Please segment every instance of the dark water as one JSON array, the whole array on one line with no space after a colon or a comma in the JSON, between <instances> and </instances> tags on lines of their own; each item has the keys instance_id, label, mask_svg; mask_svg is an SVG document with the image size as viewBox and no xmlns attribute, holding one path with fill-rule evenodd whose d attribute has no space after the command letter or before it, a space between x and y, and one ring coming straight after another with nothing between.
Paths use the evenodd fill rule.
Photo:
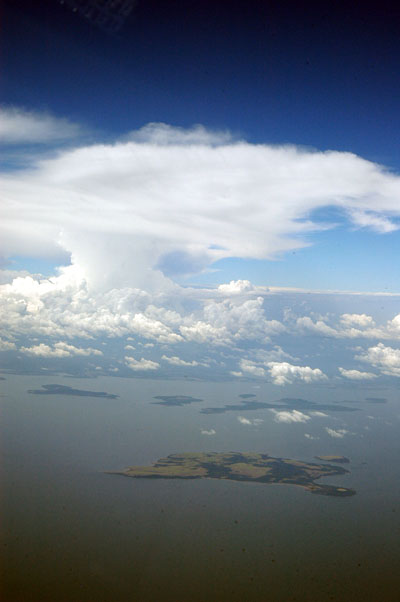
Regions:
<instances>
[{"instance_id":1,"label":"dark water","mask_svg":"<svg viewBox=\"0 0 400 602\"><path fill-rule=\"evenodd\" d=\"M275 399L283 393L275 387L258 390L245 384L179 382L108 378L92 380L6 376L1 401L2 446L2 600L9 602L57 601L234 601L400 601L400 549L399 408L396 391L373 392L368 396L389 398L388 404L366 404L367 392L307 388L288 392L316 400L360 402L363 411L315 418L304 424L276 424L270 411L248 412L245 417L265 419L258 427L240 424L233 413L211 416L199 414L200 408L239 402L238 394L255 392L260 400ZM338 453L351 457L350 474L325 481L357 489L357 495L351 498L319 497L295 487L205 480L191 481L136 480L103 473L132 464L146 464L172 452L199 451L264 451L272 455L311 460L315 454ZM120 394L117 400L81 397L29 395L26 390L54 382L78 388ZM177 394L204 398L204 404L165 408L150 403L153 396ZM332 439L323 427L349 430L344 439ZM201 435L201 429L216 429L216 436ZM306 440L303 432L321 437L317 440Z\"/></svg>"}]
</instances>

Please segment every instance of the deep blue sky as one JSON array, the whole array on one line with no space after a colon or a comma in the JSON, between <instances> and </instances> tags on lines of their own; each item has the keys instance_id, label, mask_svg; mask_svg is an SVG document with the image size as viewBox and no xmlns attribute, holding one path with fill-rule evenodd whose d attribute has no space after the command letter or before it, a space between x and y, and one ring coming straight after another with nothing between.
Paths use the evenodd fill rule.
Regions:
<instances>
[{"instance_id":1,"label":"deep blue sky","mask_svg":"<svg viewBox=\"0 0 400 602\"><path fill-rule=\"evenodd\" d=\"M389 3L296 2L179 0L139 0L119 35L114 37L98 29L54 0L3 0L3 13L1 94L3 103L52 113L87 126L97 139L106 140L157 121L185 127L200 123L211 128L231 130L251 142L290 143L324 149L350 151L399 171L400 167L400 150L397 133L400 125L400 9L393 9ZM313 247L285 256L284 261L262 262L227 260L216 266L223 271L194 278L195 282L213 283L246 277L259 284L366 290L398 290L398 271L395 260L400 243L398 232L382 235L344 229L324 232L313 238ZM14 267L34 269L26 257L15 258ZM51 271L54 263L44 265L35 258L36 270Z\"/></svg>"},{"instance_id":2,"label":"deep blue sky","mask_svg":"<svg viewBox=\"0 0 400 602\"><path fill-rule=\"evenodd\" d=\"M53 111L109 133L123 133L151 121L160 121L185 126L195 123L238 131L251 141L304 144L323 149L349 150L395 168L400 168L400 154L396 134L400 118L399 104L400 12L381 2L369 7L366 3L304 3L253 1L162 0L140 0L117 39L98 30L53 0L39 0L34 3L12 0L3 2L2 100L6 103Z\"/></svg>"}]
</instances>

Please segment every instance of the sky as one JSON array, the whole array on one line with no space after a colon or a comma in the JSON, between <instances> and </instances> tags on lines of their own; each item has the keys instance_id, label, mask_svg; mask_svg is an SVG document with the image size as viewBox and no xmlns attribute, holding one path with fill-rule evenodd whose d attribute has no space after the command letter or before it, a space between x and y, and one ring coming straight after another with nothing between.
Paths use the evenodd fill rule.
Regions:
<instances>
[{"instance_id":1,"label":"sky","mask_svg":"<svg viewBox=\"0 0 400 602\"><path fill-rule=\"evenodd\" d=\"M264 378L279 386L296 382L372 381L400 377L398 252L400 245L400 158L396 135L400 113L398 105L399 17L385 2L359 6L336 3L215 2L138 0L121 30L111 35L55 0L31 3L18 0L3 2L2 69L0 136L3 160L1 170L1 302L3 309L1 345L7 369L34 370L46 369L143 375L171 373L236 378Z\"/></svg>"}]
</instances>

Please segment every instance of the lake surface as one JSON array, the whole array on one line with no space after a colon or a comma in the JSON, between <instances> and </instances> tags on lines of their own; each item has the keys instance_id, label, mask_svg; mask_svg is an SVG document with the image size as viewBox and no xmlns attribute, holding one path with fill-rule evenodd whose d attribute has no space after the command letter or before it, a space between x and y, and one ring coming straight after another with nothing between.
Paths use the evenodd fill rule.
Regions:
<instances>
[{"instance_id":1,"label":"lake surface","mask_svg":"<svg viewBox=\"0 0 400 602\"><path fill-rule=\"evenodd\" d=\"M139 601L304 601L353 600L398 602L400 598L400 481L399 397L397 390L315 387L277 387L269 384L205 382L115 378L82 379L8 375L1 383L2 513L2 598L5 602L74 601ZM345 498L317 496L293 486L252 484L217 480L137 480L104 473L134 464L149 464L165 455L187 451L252 451L316 462L314 455L339 454L351 458L350 473L323 481L356 489L356 496ZM270 409L202 415L200 409L241 403L240 394L255 394L258 401L272 401L282 397L299 397L321 403L344 403L355 412L326 412L328 416L314 416L307 423L277 424ZM39 389L47 383L120 395L117 399L27 393L28 389ZM186 405L165 407L151 403L160 395L188 395L205 400ZM325 428L348 430L343 438L330 437ZM242 424L237 417L264 420L257 424ZM201 434L215 429L215 435Z\"/></svg>"}]
</instances>

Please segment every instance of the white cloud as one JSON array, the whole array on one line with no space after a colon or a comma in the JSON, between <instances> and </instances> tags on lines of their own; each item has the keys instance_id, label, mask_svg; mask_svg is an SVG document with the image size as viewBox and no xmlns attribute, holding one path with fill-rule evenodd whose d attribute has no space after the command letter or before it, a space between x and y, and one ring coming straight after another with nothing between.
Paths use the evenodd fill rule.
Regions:
<instances>
[{"instance_id":1,"label":"white cloud","mask_svg":"<svg viewBox=\"0 0 400 602\"><path fill-rule=\"evenodd\" d=\"M318 440L319 438L319 437L311 435L312 434L306 433L305 432L304 437L310 440Z\"/></svg>"},{"instance_id":2,"label":"white cloud","mask_svg":"<svg viewBox=\"0 0 400 602\"><path fill-rule=\"evenodd\" d=\"M169 364L178 366L191 367L201 366L205 367L209 367L209 364L204 363L195 361L195 360L191 361L191 362L183 360L177 356L170 356L162 355L161 359L168 362Z\"/></svg>"},{"instance_id":3,"label":"white cloud","mask_svg":"<svg viewBox=\"0 0 400 602\"><path fill-rule=\"evenodd\" d=\"M327 320L319 319L315 321L309 316L303 316L296 319L295 324L295 329L301 334L310 334L341 339L369 338L382 339L400 339L400 314L396 315L392 320L388 320L385 324L377 325L372 317L366 314L342 314L338 323L327 324Z\"/></svg>"},{"instance_id":4,"label":"white cloud","mask_svg":"<svg viewBox=\"0 0 400 602\"><path fill-rule=\"evenodd\" d=\"M333 437L334 438L344 438L345 435L349 433L349 431L345 429L332 429L328 427L325 427L325 429L329 436Z\"/></svg>"},{"instance_id":5,"label":"white cloud","mask_svg":"<svg viewBox=\"0 0 400 602\"><path fill-rule=\"evenodd\" d=\"M3 339L0 336L0 351L7 351L15 349L16 347L15 343L14 343L11 341L10 341Z\"/></svg>"},{"instance_id":6,"label":"white cloud","mask_svg":"<svg viewBox=\"0 0 400 602\"><path fill-rule=\"evenodd\" d=\"M318 417L328 417L328 414L325 413L321 411L311 411L310 414L311 416Z\"/></svg>"},{"instance_id":7,"label":"white cloud","mask_svg":"<svg viewBox=\"0 0 400 602\"><path fill-rule=\"evenodd\" d=\"M202 435L212 436L216 434L216 431L217 430L213 429L208 430L202 429L201 432Z\"/></svg>"},{"instance_id":8,"label":"white cloud","mask_svg":"<svg viewBox=\"0 0 400 602\"><path fill-rule=\"evenodd\" d=\"M125 362L127 366L131 369L135 371L150 371L157 370L160 366L160 364L156 362L142 358L139 361L134 358L129 356L125 356Z\"/></svg>"},{"instance_id":9,"label":"white cloud","mask_svg":"<svg viewBox=\"0 0 400 602\"><path fill-rule=\"evenodd\" d=\"M318 382L316 381L326 380L326 375L318 368L314 369L308 366L298 366L290 364L287 362L269 362L268 365L270 375L274 384L279 385L287 385L299 380L307 383Z\"/></svg>"},{"instance_id":10,"label":"white cloud","mask_svg":"<svg viewBox=\"0 0 400 602\"><path fill-rule=\"evenodd\" d=\"M257 426L263 423L263 420L261 419L248 419L242 416L238 416L237 419L241 424L251 426Z\"/></svg>"},{"instance_id":11,"label":"white cloud","mask_svg":"<svg viewBox=\"0 0 400 602\"><path fill-rule=\"evenodd\" d=\"M48 114L29 111L19 108L2 106L0 109L0 143L12 144L27 143L42 143L67 140L78 136L81 132L81 128L65 119L57 118Z\"/></svg>"},{"instance_id":12,"label":"white cloud","mask_svg":"<svg viewBox=\"0 0 400 602\"><path fill-rule=\"evenodd\" d=\"M123 348L128 351L131 350L129 351L134 351L135 349L135 347L131 345L127 345Z\"/></svg>"},{"instance_id":13,"label":"white cloud","mask_svg":"<svg viewBox=\"0 0 400 602\"><path fill-rule=\"evenodd\" d=\"M356 356L356 359L366 362L370 364L381 371L381 373L386 375L400 377L400 349L393 348L385 345L379 342L376 346L370 347L367 351Z\"/></svg>"},{"instance_id":14,"label":"white cloud","mask_svg":"<svg viewBox=\"0 0 400 602\"><path fill-rule=\"evenodd\" d=\"M254 376L264 377L265 376L265 372L264 368L249 360L244 359L240 359L240 367L242 371L248 374L250 374Z\"/></svg>"},{"instance_id":15,"label":"white cloud","mask_svg":"<svg viewBox=\"0 0 400 602\"><path fill-rule=\"evenodd\" d=\"M313 221L313 215L324 207L333 206L347 215L351 223L386 233L397 228L395 220L400 216L400 177L378 165L346 152L316 152L292 146L272 146L233 141L228 134L210 132L199 126L186 131L163 124L151 124L130 135L130 140L107 144L95 144L61 152L48 160L38 160L33 169L2 174L0 186L2 192L0 237L3 255L56 256L62 250L71 254L73 262L82 268L90 285L106 290L131 286L147 290L165 290L172 285L157 266L169 265L168 258L179 259L185 272L200 271L220 258L233 257L264 259L310 244L304 235L326 228L326 224ZM3 138L9 141L28 140L39 141L75 135L75 126L21 110L11 109L2 112Z\"/></svg>"},{"instance_id":16,"label":"white cloud","mask_svg":"<svg viewBox=\"0 0 400 602\"><path fill-rule=\"evenodd\" d=\"M310 416L307 415L297 410L287 411L269 410L275 415L274 420L279 423L304 423L310 420Z\"/></svg>"},{"instance_id":17,"label":"white cloud","mask_svg":"<svg viewBox=\"0 0 400 602\"><path fill-rule=\"evenodd\" d=\"M222 284L218 286L218 291L224 294L230 295L235 294L241 294L253 291L254 287L249 280L239 280L235 281L231 280L229 284Z\"/></svg>"},{"instance_id":18,"label":"white cloud","mask_svg":"<svg viewBox=\"0 0 400 602\"><path fill-rule=\"evenodd\" d=\"M341 322L346 326L355 326L364 328L371 327L375 326L375 322L371 316L364 314L342 314L340 318Z\"/></svg>"},{"instance_id":19,"label":"white cloud","mask_svg":"<svg viewBox=\"0 0 400 602\"><path fill-rule=\"evenodd\" d=\"M40 343L39 345L35 345L31 347L21 347L20 350L24 354L33 356L50 358L48 357L56 357L60 358L76 356L88 356L93 355L100 356L104 355L100 350L91 348L79 348L64 342L56 342L53 347L46 344Z\"/></svg>"},{"instance_id":20,"label":"white cloud","mask_svg":"<svg viewBox=\"0 0 400 602\"><path fill-rule=\"evenodd\" d=\"M342 376L348 379L353 380L370 380L378 377L377 376L377 375L373 373L368 372L364 372L353 369L348 370L341 367L338 368L338 369Z\"/></svg>"}]
</instances>

